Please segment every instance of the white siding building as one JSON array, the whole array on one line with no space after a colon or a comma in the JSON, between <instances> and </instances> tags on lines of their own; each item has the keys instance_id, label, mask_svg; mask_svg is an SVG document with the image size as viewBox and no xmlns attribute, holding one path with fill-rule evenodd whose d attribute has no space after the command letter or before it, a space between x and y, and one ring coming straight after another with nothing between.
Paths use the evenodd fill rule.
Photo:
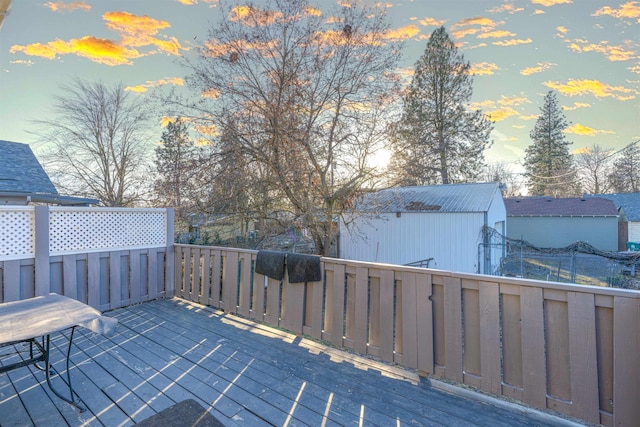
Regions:
<instances>
[{"instance_id":1,"label":"white siding building","mask_svg":"<svg viewBox=\"0 0 640 427\"><path fill-rule=\"evenodd\" d=\"M340 224L340 257L346 259L395 264L408 264L429 259L429 268L462 272L491 274L497 271L504 248L499 242L488 242L488 236L482 231L485 226L492 227L504 236L506 232L506 211L498 183L471 183L428 186L392 188L369 194L357 202L353 214L347 215Z\"/></svg>"}]
</instances>

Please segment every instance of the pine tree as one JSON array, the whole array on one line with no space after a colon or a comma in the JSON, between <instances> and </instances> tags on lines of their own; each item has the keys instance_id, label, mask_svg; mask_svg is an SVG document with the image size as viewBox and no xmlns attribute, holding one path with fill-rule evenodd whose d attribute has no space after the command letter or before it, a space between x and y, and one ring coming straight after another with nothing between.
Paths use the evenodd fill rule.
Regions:
<instances>
[{"instance_id":1,"label":"pine tree","mask_svg":"<svg viewBox=\"0 0 640 427\"><path fill-rule=\"evenodd\" d=\"M533 142L526 150L525 165L527 184L530 195L560 196L570 196L579 194L580 190L577 183L576 172L569 149L572 142L566 140L564 130L568 127L568 123L558 103L557 97L554 91L549 91L544 99L544 105L540 108L541 112L530 135Z\"/></svg>"},{"instance_id":2,"label":"pine tree","mask_svg":"<svg viewBox=\"0 0 640 427\"><path fill-rule=\"evenodd\" d=\"M176 207L178 217L185 216L189 197L185 197L190 191L191 179L197 166L197 156L196 149L189 136L187 125L179 117L174 121L169 123L161 137L161 145L155 149L156 156L155 163L158 174L155 184L155 190L162 205Z\"/></svg>"},{"instance_id":3,"label":"pine tree","mask_svg":"<svg viewBox=\"0 0 640 427\"><path fill-rule=\"evenodd\" d=\"M613 171L610 176L611 181L615 191L620 193L631 192L640 192L640 146L635 144L631 144L624 149L614 163L613 167Z\"/></svg>"},{"instance_id":4,"label":"pine tree","mask_svg":"<svg viewBox=\"0 0 640 427\"><path fill-rule=\"evenodd\" d=\"M393 157L391 163L392 171L399 185L422 185L440 183L444 184L473 181L482 173L484 162L483 152L491 145L490 135L493 125L480 110L468 111L467 107L472 95L472 79L469 74L470 65L459 52L443 26L431 34L424 53L416 63L414 76L403 101L403 114L400 120L394 127Z\"/></svg>"}]
</instances>

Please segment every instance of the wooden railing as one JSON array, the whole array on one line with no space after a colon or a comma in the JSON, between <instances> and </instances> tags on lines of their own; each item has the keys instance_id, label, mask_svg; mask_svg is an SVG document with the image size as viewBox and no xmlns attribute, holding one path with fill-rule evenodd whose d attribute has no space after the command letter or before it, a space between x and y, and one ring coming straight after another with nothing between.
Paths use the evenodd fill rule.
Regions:
<instances>
[{"instance_id":1,"label":"wooden railing","mask_svg":"<svg viewBox=\"0 0 640 427\"><path fill-rule=\"evenodd\" d=\"M493 394L509 397L539 408L556 410L592 423L620 426L639 425L640 408L640 293L632 291L471 274L389 265L322 258L323 280L313 283L289 284L286 275L282 282L253 273L257 251L175 244L175 284L177 296L321 340L418 371L423 375L432 375L472 386Z\"/></svg>"}]
</instances>

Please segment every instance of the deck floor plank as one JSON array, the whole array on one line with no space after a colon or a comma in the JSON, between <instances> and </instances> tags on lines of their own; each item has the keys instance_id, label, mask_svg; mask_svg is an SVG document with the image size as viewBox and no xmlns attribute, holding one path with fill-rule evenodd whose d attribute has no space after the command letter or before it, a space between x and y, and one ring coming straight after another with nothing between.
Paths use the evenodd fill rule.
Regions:
<instances>
[{"instance_id":1,"label":"deck floor plank","mask_svg":"<svg viewBox=\"0 0 640 427\"><path fill-rule=\"evenodd\" d=\"M106 313L119 319L116 335L107 338L78 328L72 349L71 373L74 385L89 410L82 413L51 395L44 381L44 375L30 366L0 375L0 427L13 425L130 426L182 400L194 398L227 426L342 426L351 425L374 426L523 426L544 425L520 413L434 389L425 378L417 383L384 376L385 367L363 359L355 359L346 353L343 361L332 360L335 353L316 353L300 345L300 338L198 305L174 298L135 305ZM64 338L53 342L56 369L63 371Z\"/></svg>"}]
</instances>

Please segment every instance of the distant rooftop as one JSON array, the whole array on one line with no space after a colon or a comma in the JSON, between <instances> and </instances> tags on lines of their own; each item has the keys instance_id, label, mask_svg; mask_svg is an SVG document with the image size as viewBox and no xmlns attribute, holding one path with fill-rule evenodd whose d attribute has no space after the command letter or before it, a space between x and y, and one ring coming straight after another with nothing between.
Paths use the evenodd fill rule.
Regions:
<instances>
[{"instance_id":1,"label":"distant rooftop","mask_svg":"<svg viewBox=\"0 0 640 427\"><path fill-rule=\"evenodd\" d=\"M602 198L559 198L538 196L540 197L525 197L507 198L504 200L507 213L507 216L555 216L569 217L592 216L618 216L618 212L614 203L610 200Z\"/></svg>"},{"instance_id":2,"label":"distant rooftop","mask_svg":"<svg viewBox=\"0 0 640 427\"><path fill-rule=\"evenodd\" d=\"M94 199L65 196L59 194L28 144L0 140L0 202L8 204L25 204L30 202L65 205L81 205L98 204L98 200Z\"/></svg>"},{"instance_id":3,"label":"distant rooftop","mask_svg":"<svg viewBox=\"0 0 640 427\"><path fill-rule=\"evenodd\" d=\"M613 201L613 202L617 208L622 208L625 216L628 221L636 222L640 222L640 193L634 193L601 194L587 195L584 197L593 198L604 198Z\"/></svg>"},{"instance_id":4,"label":"distant rooftop","mask_svg":"<svg viewBox=\"0 0 640 427\"><path fill-rule=\"evenodd\" d=\"M367 194L356 203L356 210L363 212L458 212L484 212L488 210L496 194L499 194L499 183L468 183L466 184L455 184L424 186L415 186L391 188Z\"/></svg>"}]
</instances>

